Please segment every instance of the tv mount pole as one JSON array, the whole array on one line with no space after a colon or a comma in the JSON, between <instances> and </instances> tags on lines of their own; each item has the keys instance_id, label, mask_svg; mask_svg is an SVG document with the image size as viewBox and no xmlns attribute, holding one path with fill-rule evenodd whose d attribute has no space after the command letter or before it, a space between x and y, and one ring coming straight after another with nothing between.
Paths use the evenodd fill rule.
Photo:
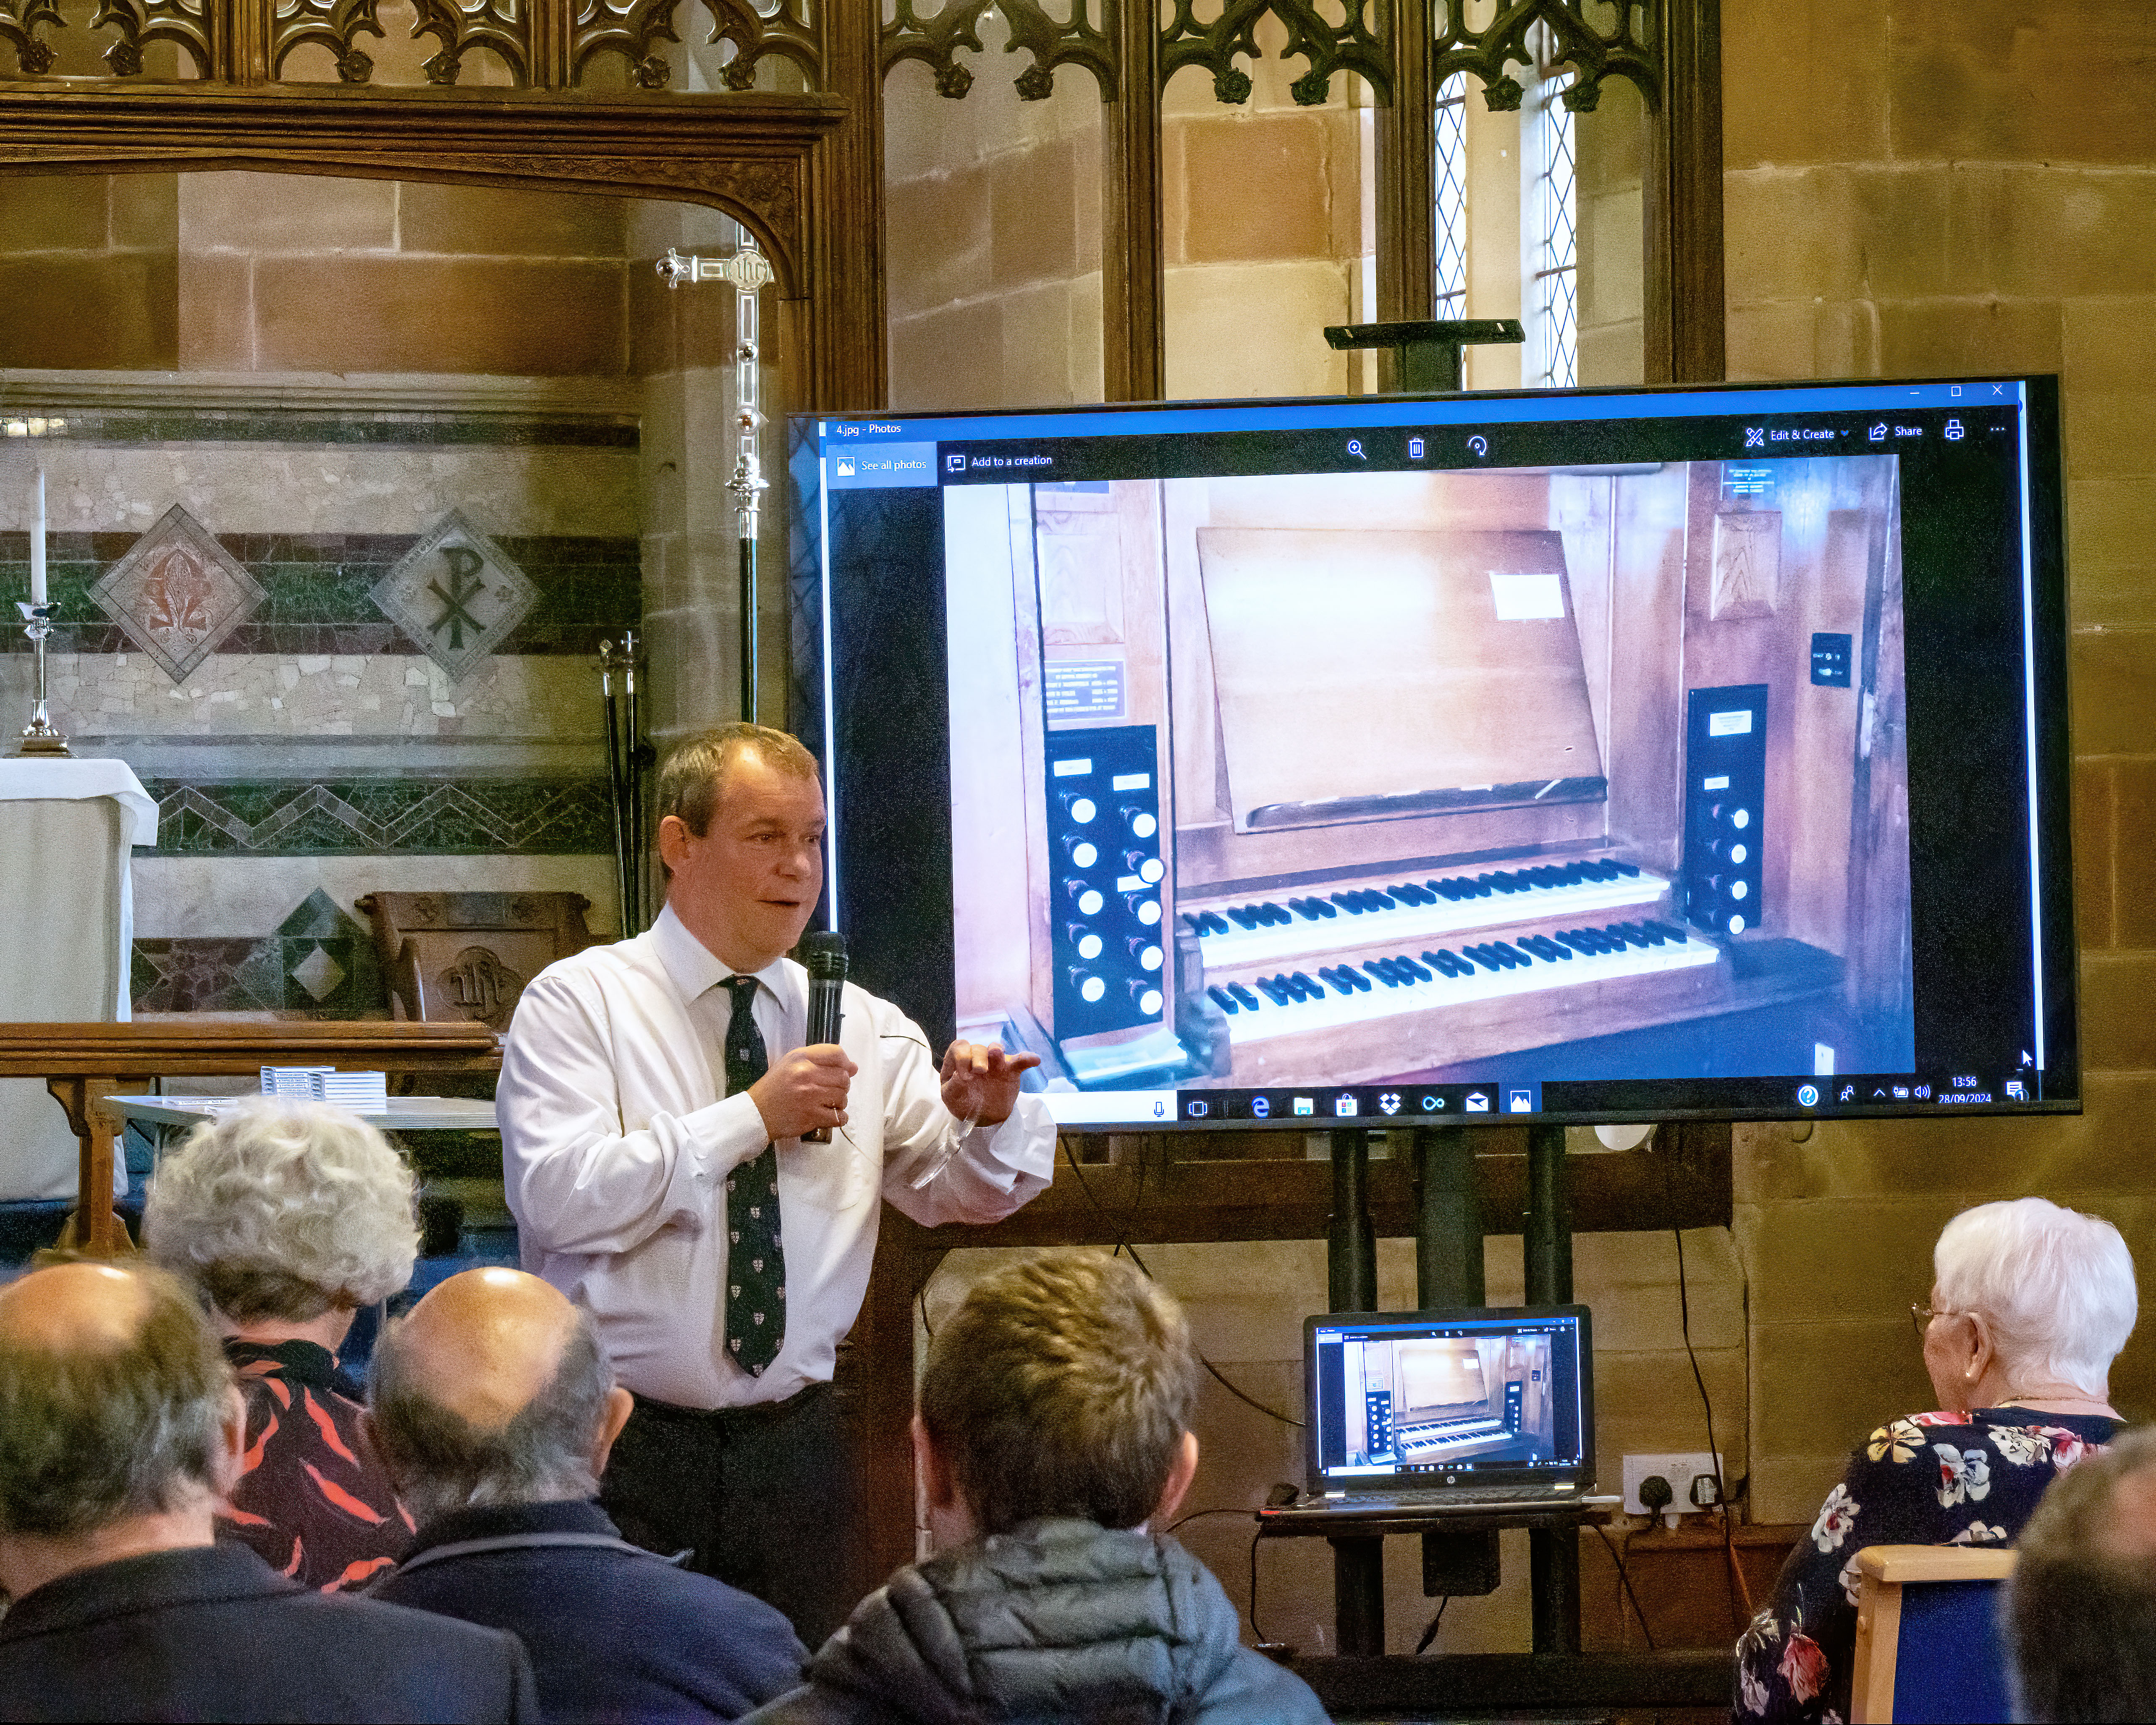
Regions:
<instances>
[{"instance_id":1,"label":"tv mount pole","mask_svg":"<svg viewBox=\"0 0 2156 1725\"><path fill-rule=\"evenodd\" d=\"M672 248L655 268L671 289L685 282L728 280L736 287L736 398L737 457L727 488L734 495L739 558L739 665L741 718L752 723L759 717L757 600L757 533L760 494L769 486L761 470L760 432L764 422L760 406L759 290L774 278L771 264L758 249L753 235L742 228L740 247L723 259L680 254Z\"/></svg>"},{"instance_id":2,"label":"tv mount pole","mask_svg":"<svg viewBox=\"0 0 2156 1725\"><path fill-rule=\"evenodd\" d=\"M1472 1135L1467 1127L1419 1127L1395 1136L1411 1143L1417 1160L1417 1301L1425 1309L1482 1306L1486 1298L1483 1235ZM1334 350L1392 349L1394 393L1459 393L1466 345L1524 341L1517 319L1418 321L1326 327L1322 334ZM1524 1230L1526 1299L1530 1305L1570 1303L1573 1295L1570 1211L1563 1127L1528 1127L1528 1200ZM1377 1307L1374 1242L1367 1203L1368 1132L1337 1129L1329 1134L1334 1170L1334 1209L1328 1236L1329 1293L1335 1311L1372 1311ZM1536 1654L1579 1652L1578 1532L1537 1527L1530 1531L1532 1648ZM1376 1656L1385 1651L1381 1538L1333 1538L1337 1624L1341 1654ZM1488 1594L1498 1584L1497 1538L1493 1531L1424 1533L1424 1589L1428 1596Z\"/></svg>"}]
</instances>

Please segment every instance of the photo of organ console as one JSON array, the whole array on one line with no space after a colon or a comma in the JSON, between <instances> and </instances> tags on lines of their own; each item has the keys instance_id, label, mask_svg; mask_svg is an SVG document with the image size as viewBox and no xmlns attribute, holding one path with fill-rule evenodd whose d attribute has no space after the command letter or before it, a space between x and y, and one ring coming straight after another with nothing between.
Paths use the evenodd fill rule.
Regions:
<instances>
[{"instance_id":1,"label":"photo of organ console","mask_svg":"<svg viewBox=\"0 0 2156 1725\"><path fill-rule=\"evenodd\" d=\"M1865 455L1578 469L1222 477L968 487L945 491L952 731L953 860L959 1024L1033 1047L1056 1088L1265 1087L1460 1079L1901 1070L1913 1062L1898 503L1894 458Z\"/></svg>"},{"instance_id":2,"label":"photo of organ console","mask_svg":"<svg viewBox=\"0 0 2156 1725\"><path fill-rule=\"evenodd\" d=\"M1354 1350L1357 1378L1346 1385L1345 1461L1348 1466L1454 1467L1470 1463L1509 1466L1547 1461L1553 1456L1550 1344L1548 1337L1530 1334L1365 1343Z\"/></svg>"}]
</instances>

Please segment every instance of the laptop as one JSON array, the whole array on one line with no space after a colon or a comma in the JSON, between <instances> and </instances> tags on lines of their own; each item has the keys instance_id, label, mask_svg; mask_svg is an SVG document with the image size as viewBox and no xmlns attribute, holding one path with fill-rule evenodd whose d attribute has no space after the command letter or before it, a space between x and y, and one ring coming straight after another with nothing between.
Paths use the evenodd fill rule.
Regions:
<instances>
[{"instance_id":1,"label":"laptop","mask_svg":"<svg viewBox=\"0 0 2156 1725\"><path fill-rule=\"evenodd\" d=\"M1472 1515L1525 1513L1618 1499L1590 1499L1594 1475L1590 1317L1585 1306L1473 1308L1383 1314L1325 1314L1306 1319L1306 1496L1274 1514Z\"/></svg>"}]
</instances>

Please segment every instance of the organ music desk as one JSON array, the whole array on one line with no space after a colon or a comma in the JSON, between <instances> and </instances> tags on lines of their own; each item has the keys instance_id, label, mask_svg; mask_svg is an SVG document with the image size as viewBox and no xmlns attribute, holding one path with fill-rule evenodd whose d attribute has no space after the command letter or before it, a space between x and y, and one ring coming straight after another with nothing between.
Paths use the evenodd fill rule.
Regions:
<instances>
[{"instance_id":1,"label":"organ music desk","mask_svg":"<svg viewBox=\"0 0 2156 1725\"><path fill-rule=\"evenodd\" d=\"M1491 1127L1383 1132L1390 1155L1366 1160L1370 1132L1335 1132L1331 1161L1307 1160L1301 1134L1065 1135L1052 1186L1012 1217L991 1226L925 1229L886 1207L863 1314L842 1351L838 1379L865 1481L864 1536L853 1556L863 1594L914 1558L916 1491L908 1430L915 1388L914 1302L947 1252L963 1248L1327 1239L1331 1248L1330 1309L1363 1312L1375 1307L1374 1239L1409 1235L1418 1241L1418 1299L1426 1307L1481 1305L1484 1298L1481 1241L1486 1234L1523 1235L1529 1303L1561 1303L1572 1299L1571 1233L1727 1226L1732 1202L1730 1127L1689 1122L1661 1127L1650 1148L1567 1157L1562 1128ZM1382 1589L1373 1538L1336 1543L1336 1609L1348 1656L1298 1660L1295 1668L1337 1710L1726 1706L1730 1684L1726 1652L1581 1653L1577 1531L1533 1532L1533 1653L1419 1658L1383 1656Z\"/></svg>"}]
</instances>

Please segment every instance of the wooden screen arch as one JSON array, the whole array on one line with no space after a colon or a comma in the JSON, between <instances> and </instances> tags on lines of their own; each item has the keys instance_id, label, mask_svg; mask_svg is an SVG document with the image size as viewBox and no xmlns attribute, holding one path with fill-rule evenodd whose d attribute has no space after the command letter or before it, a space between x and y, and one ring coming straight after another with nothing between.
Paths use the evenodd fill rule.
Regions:
<instances>
[{"instance_id":1,"label":"wooden screen arch","mask_svg":"<svg viewBox=\"0 0 2156 1725\"><path fill-rule=\"evenodd\" d=\"M842 154L851 104L833 95L534 92L516 90L367 89L292 84L244 90L202 84L72 86L57 83L0 85L0 173L247 171L422 181L692 203L719 208L752 231L772 259L798 357L798 408L852 408L880 405L885 390L881 308L862 304L875 266L878 199L853 196Z\"/></svg>"}]
</instances>

